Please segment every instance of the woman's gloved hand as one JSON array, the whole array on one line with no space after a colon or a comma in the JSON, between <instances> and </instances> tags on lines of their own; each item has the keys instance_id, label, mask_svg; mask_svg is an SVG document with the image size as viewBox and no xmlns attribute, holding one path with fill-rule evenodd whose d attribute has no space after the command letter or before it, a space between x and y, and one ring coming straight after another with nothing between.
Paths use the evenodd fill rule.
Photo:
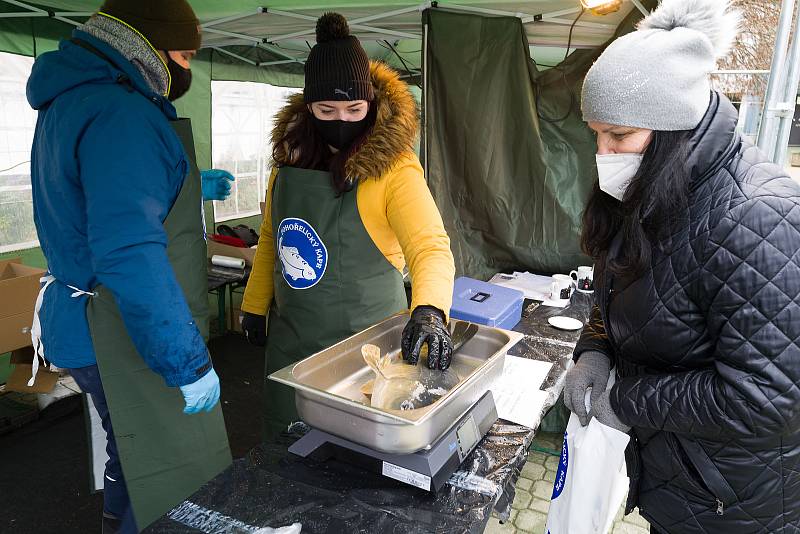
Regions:
<instances>
[{"instance_id":1,"label":"woman's gloved hand","mask_svg":"<svg viewBox=\"0 0 800 534\"><path fill-rule=\"evenodd\" d=\"M604 391L597 399L592 402L590 413L590 417L594 417L602 424L620 431L626 433L630 430L630 427L621 422L612 408L610 402L610 391Z\"/></svg>"},{"instance_id":2,"label":"woman's gloved hand","mask_svg":"<svg viewBox=\"0 0 800 534\"><path fill-rule=\"evenodd\" d=\"M419 306L412 312L411 317L402 333L401 346L403 358L413 365L418 363L423 345L427 343L428 347L428 368L433 369L447 370L450 365L453 351L451 335L445 323L445 313L432 306Z\"/></svg>"},{"instance_id":3,"label":"woman's gloved hand","mask_svg":"<svg viewBox=\"0 0 800 534\"><path fill-rule=\"evenodd\" d=\"M586 426L590 421L585 402L586 391L591 388L590 406L593 406L599 397L605 392L609 378L611 365L609 357L602 353L595 351L588 351L581 354L575 366L567 372L565 379L564 396L564 402L567 408L578 416L581 425Z\"/></svg>"},{"instance_id":4,"label":"woman's gloved hand","mask_svg":"<svg viewBox=\"0 0 800 534\"><path fill-rule=\"evenodd\" d=\"M241 323L242 329L248 340L248 342L255 346L262 347L266 345L267 324L266 317L267 316L245 312L243 315Z\"/></svg>"},{"instance_id":5,"label":"woman's gloved hand","mask_svg":"<svg viewBox=\"0 0 800 534\"><path fill-rule=\"evenodd\" d=\"M220 396L220 386L219 379L213 367L208 373L193 383L179 387L184 397L186 405L183 411L187 414L194 414L203 411L210 412L217 403Z\"/></svg>"},{"instance_id":6,"label":"woman's gloved hand","mask_svg":"<svg viewBox=\"0 0 800 534\"><path fill-rule=\"evenodd\" d=\"M200 172L202 185L202 193L204 202L214 200L223 201L227 199L231 191L231 184L236 178L230 173L226 171L217 169L201 170Z\"/></svg>"}]
</instances>

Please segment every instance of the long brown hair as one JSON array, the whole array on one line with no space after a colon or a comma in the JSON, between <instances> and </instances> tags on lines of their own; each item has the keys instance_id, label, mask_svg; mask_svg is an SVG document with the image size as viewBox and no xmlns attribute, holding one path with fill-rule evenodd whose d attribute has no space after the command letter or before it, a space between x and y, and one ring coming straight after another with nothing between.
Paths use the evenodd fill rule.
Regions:
<instances>
[{"instance_id":1,"label":"long brown hair","mask_svg":"<svg viewBox=\"0 0 800 534\"><path fill-rule=\"evenodd\" d=\"M367 126L361 136L355 139L348 149L333 153L326 142L321 137L314 124L311 112L306 108L297 115L282 137L275 142L273 148L273 159L276 165L331 172L332 176L332 185L338 196L353 189L355 182L359 177L348 177L345 168L347 162L360 148L366 141L372 132L376 120L377 110L376 102L372 101L367 116Z\"/></svg>"}]
</instances>

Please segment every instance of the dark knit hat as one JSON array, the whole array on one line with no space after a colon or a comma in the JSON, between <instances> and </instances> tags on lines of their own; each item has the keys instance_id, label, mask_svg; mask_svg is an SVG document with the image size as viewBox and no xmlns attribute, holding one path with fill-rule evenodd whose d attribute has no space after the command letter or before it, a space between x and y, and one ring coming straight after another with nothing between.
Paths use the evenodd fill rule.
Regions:
<instances>
[{"instance_id":1,"label":"dark knit hat","mask_svg":"<svg viewBox=\"0 0 800 534\"><path fill-rule=\"evenodd\" d=\"M316 29L317 44L313 47L305 64L305 78L304 99L306 103L333 100L339 101L360 100L374 101L374 91L371 82L369 60L367 55L357 38L351 35L346 19L338 13L327 13L318 19Z\"/></svg>"},{"instance_id":2,"label":"dark knit hat","mask_svg":"<svg viewBox=\"0 0 800 534\"><path fill-rule=\"evenodd\" d=\"M196 50L200 48L201 42L201 31L199 21L187 0L105 0L99 11L125 22L140 32L158 50Z\"/></svg>"}]
</instances>

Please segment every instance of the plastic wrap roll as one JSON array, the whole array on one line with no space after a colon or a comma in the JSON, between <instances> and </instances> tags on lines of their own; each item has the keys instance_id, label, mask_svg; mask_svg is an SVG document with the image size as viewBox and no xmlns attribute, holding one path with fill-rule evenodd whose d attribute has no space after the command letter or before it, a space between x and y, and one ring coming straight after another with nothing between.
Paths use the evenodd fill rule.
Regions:
<instances>
[{"instance_id":1,"label":"plastic wrap roll","mask_svg":"<svg viewBox=\"0 0 800 534\"><path fill-rule=\"evenodd\" d=\"M213 255L211 261L213 265L222 267L238 269L245 269L245 259L236 258L225 256L217 255Z\"/></svg>"}]
</instances>

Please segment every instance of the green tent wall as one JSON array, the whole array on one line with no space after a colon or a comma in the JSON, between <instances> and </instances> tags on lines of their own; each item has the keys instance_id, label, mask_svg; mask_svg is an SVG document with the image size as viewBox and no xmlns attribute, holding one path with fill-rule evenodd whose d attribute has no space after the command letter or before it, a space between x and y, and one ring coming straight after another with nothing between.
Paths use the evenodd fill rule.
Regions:
<instances>
[{"instance_id":1,"label":"green tent wall","mask_svg":"<svg viewBox=\"0 0 800 534\"><path fill-rule=\"evenodd\" d=\"M582 211L596 179L595 138L580 116L580 92L584 76L603 48L576 51L553 69L541 70L530 57L525 29L518 17L488 17L428 9L423 19L428 29L427 47L425 149L426 174L449 233L458 274L486 280L499 271L528 270L545 273L567 272L591 261L581 253L579 242ZM618 34L630 31L642 15L637 11L631 14L618 29Z\"/></svg>"},{"instance_id":2,"label":"green tent wall","mask_svg":"<svg viewBox=\"0 0 800 534\"><path fill-rule=\"evenodd\" d=\"M428 178L452 234L459 272L483 278L501 269L522 268L550 271L563 270L584 260L577 248L580 213L593 177L593 140L575 112L566 119L552 124L537 117L554 117L576 102L563 102L565 83L576 92L584 73L599 49L575 51L561 67L540 72L531 62L529 43L537 39L537 31L547 34L556 25L523 25L518 17L492 17L448 13L446 9L432 9L425 15L469 22L462 33L457 25L447 31L434 29L430 37L437 48L429 47L429 118L426 126L429 142ZM292 63L257 67L211 49L203 49L194 62L192 90L175 104L181 116L192 117L199 167L211 167L211 80L254 81L289 87L303 86L302 63ZM74 26L48 17L0 19L0 51L33 56L56 48L59 40L68 36ZM396 40L396 54L374 41L364 41L370 55L389 61L402 70L407 63L413 69L420 67L420 41ZM262 3L246 0L226 2L190 0L203 21L254 11ZM39 0L38 5L66 11L95 11L101 0ZM226 50L260 63L281 60L281 55L249 45L225 46ZM272 3L270 9L324 8L329 4L311 0L285 0ZM257 21L247 18L223 27L261 36ZM336 0L335 5L351 16L357 15L363 0ZM493 112L476 113L469 103L486 99ZM403 28L419 27L420 13L407 13ZM396 0L380 3L383 11L408 6L408 1ZM627 31L640 14L634 10L620 27ZM22 253L31 264L44 263L35 251ZM0 1L0 12L20 12L20 8ZM462 172L454 172L451 163L463 155L470 160L461 162ZM616 24L623 17L596 19L590 24L607 21ZM207 205L207 227L213 228L211 205ZM469 101L460 97L457 86L468 89ZM258 227L258 216L242 222ZM482 139L490 139L496 144L480 147ZM596 32L579 26L576 32ZM489 28L491 35L474 32ZM521 7L536 9L532 1ZM469 118L470 130L461 129ZM512 226L503 222L503 218L514 220ZM494 4L495 0L481 0L482 4ZM560 7L578 5L571 0ZM491 97L503 93L504 99ZM650 8L657 0L648 0ZM555 2L546 2L551 10ZM457 90L449 94L451 84Z\"/></svg>"}]
</instances>

